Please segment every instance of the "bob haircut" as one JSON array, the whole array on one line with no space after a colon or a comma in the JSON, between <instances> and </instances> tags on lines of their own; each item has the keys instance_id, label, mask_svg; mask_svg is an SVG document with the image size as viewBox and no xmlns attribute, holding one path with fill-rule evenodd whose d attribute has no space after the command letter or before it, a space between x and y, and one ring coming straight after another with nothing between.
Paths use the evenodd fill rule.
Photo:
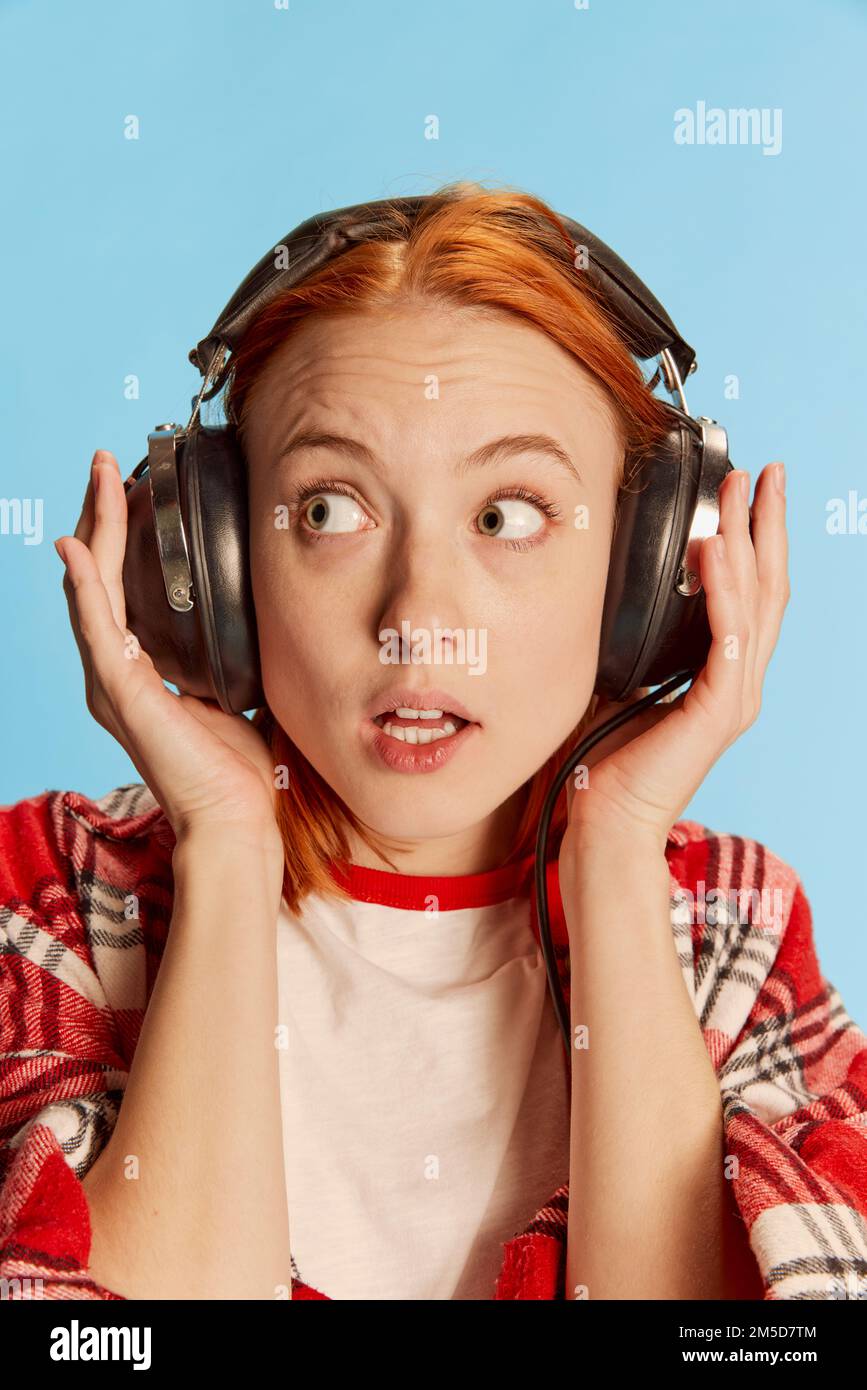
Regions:
<instances>
[{"instance_id":1,"label":"bob haircut","mask_svg":"<svg viewBox=\"0 0 867 1390\"><path fill-rule=\"evenodd\" d=\"M623 447L616 499L670 428L665 404L650 391L638 365L616 330L602 297L577 269L576 248L557 214L536 196L506 187L489 190L478 183L459 181L438 188L413 223L396 207L387 208L382 236L355 246L274 298L252 322L231 358L224 394L225 420L236 428L242 449L251 391L271 356L310 316L419 304L481 308L510 313L545 334L587 370L604 392ZM284 896L292 912L310 892L349 897L330 872L329 861L349 860L348 825L390 866L386 839L361 822L288 738L266 704L252 717L273 753L275 767L286 767L288 785L275 793L275 813L284 846ZM513 849L503 863L522 859L534 850L538 817L558 768L580 740L597 711L598 697L594 693L578 725L524 786L525 801ZM558 845L567 822L563 797L552 818L549 845Z\"/></svg>"}]
</instances>

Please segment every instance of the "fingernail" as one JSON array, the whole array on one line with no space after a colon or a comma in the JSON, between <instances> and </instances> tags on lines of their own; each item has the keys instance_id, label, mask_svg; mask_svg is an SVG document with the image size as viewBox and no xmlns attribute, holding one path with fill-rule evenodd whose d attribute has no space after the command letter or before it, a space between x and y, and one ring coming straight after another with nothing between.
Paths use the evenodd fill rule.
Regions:
<instances>
[{"instance_id":1,"label":"fingernail","mask_svg":"<svg viewBox=\"0 0 867 1390\"><path fill-rule=\"evenodd\" d=\"M742 471L739 477L739 484L742 497L747 501L749 497L750 479L750 475L748 471Z\"/></svg>"},{"instance_id":2,"label":"fingernail","mask_svg":"<svg viewBox=\"0 0 867 1390\"><path fill-rule=\"evenodd\" d=\"M727 557L727 552L724 537L719 533L713 538L716 558L724 563Z\"/></svg>"},{"instance_id":3,"label":"fingernail","mask_svg":"<svg viewBox=\"0 0 867 1390\"><path fill-rule=\"evenodd\" d=\"M785 496L785 467L783 463L779 463L774 466L773 474L774 482L776 489L781 496Z\"/></svg>"},{"instance_id":4,"label":"fingernail","mask_svg":"<svg viewBox=\"0 0 867 1390\"><path fill-rule=\"evenodd\" d=\"M66 558L63 546L60 540L57 538L54 542L54 546L56 551L64 564L66 566Z\"/></svg>"}]
</instances>

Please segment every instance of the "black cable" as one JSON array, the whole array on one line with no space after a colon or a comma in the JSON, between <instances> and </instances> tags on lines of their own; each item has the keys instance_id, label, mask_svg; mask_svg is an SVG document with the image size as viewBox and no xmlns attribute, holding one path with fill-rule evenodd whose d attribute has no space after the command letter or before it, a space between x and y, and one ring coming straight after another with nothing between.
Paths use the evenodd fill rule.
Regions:
<instances>
[{"instance_id":1,"label":"black cable","mask_svg":"<svg viewBox=\"0 0 867 1390\"><path fill-rule=\"evenodd\" d=\"M560 984L550 932L547 886L547 843L551 819L559 795L574 767L583 760L595 745L618 727L660 700L689 679L694 680L697 670L685 670L678 673L642 699L626 706L582 741L560 768L548 793L540 815L536 844L535 875L535 891L538 928L552 1001L565 1045L570 1073L572 1064L571 1029L569 1016Z\"/></svg>"}]
</instances>

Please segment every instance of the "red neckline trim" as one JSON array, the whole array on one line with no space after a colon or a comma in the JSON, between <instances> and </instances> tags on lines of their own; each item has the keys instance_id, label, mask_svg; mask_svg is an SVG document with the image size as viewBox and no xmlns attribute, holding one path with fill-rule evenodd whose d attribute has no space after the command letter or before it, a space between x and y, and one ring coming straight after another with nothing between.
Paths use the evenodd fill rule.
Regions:
<instances>
[{"instance_id":1,"label":"red neckline trim","mask_svg":"<svg viewBox=\"0 0 867 1390\"><path fill-rule=\"evenodd\" d=\"M441 911L492 905L523 894L529 897L531 930L536 941L541 945L535 890L535 852L531 850L521 859L483 873L458 876L417 876L369 868L344 861L331 861L329 873L357 901L418 911L431 907L431 897L436 897L436 908ZM546 880L551 941L556 955L564 989L568 994L568 964L570 945L559 883L559 851L546 864ZM678 822L668 834L665 853L667 859L690 842L692 829L705 830L691 822Z\"/></svg>"},{"instance_id":2,"label":"red neckline trim","mask_svg":"<svg viewBox=\"0 0 867 1390\"><path fill-rule=\"evenodd\" d=\"M422 911L429 907L431 897L436 897L439 911L489 906L532 891L532 878L535 855L532 851L521 859L488 871L472 874L452 876L438 875L412 875L371 868L344 861L335 861L329 866L332 878L356 900L410 910Z\"/></svg>"}]
</instances>

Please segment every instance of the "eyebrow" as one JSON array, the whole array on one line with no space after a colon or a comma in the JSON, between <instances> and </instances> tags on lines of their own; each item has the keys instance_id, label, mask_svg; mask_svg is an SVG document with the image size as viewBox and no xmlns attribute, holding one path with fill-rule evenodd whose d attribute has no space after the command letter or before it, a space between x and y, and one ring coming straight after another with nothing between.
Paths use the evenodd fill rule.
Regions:
<instances>
[{"instance_id":1,"label":"eyebrow","mask_svg":"<svg viewBox=\"0 0 867 1390\"><path fill-rule=\"evenodd\" d=\"M481 446L456 465L455 472L457 476L528 453L544 455L571 479L583 483L580 473L568 452L556 439L543 432L502 436ZM340 453L381 475L383 471L381 463L376 454L360 441L342 434L312 430L303 430L292 436L282 448L278 456L278 462L286 459L302 449L326 449Z\"/></svg>"}]
</instances>

